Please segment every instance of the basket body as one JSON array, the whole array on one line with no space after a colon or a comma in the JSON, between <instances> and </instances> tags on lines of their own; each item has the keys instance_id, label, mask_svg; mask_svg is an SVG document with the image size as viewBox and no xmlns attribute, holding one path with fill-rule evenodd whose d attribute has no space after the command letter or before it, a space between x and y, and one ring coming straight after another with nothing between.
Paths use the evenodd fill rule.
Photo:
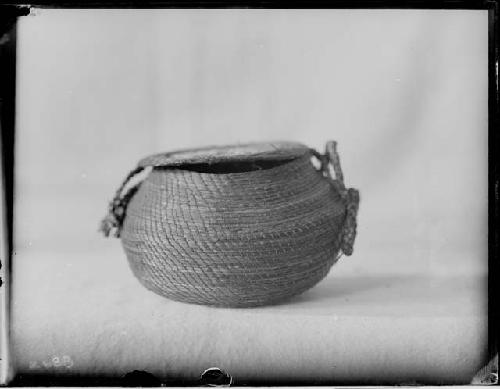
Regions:
<instances>
[{"instance_id":1,"label":"basket body","mask_svg":"<svg viewBox=\"0 0 500 389\"><path fill-rule=\"evenodd\" d=\"M177 301L226 307L249 307L276 303L303 292L323 279L337 259L340 251L341 230L346 216L346 203L330 180L313 166L310 153L268 169L226 174L203 173L176 168L154 168L143 182L129 203L121 234L121 239L132 271L144 286L158 294Z\"/></svg>"}]
</instances>

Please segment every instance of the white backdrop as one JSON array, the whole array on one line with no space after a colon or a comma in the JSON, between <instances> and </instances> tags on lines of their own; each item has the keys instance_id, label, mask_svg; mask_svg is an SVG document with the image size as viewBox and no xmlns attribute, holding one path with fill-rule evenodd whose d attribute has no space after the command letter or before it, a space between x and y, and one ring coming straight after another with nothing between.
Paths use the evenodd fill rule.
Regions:
<instances>
[{"instance_id":1,"label":"white backdrop","mask_svg":"<svg viewBox=\"0 0 500 389\"><path fill-rule=\"evenodd\" d=\"M327 140L337 139L347 185L361 191L358 238L353 256L338 264L295 314L299 317L317 317L317 327L334 325L319 318L350 317L354 322L344 322L346 336L373 339L388 350L383 368L370 365L379 352L348 346L339 338L320 342L346 355L334 377L349 377L349 353L365 352L366 377L381 371L386 376L404 361L400 371L417 371L408 349L397 335L379 338L367 334L389 317L406 317L413 332L422 325L415 318L447 318L424 335L411 332L415 354L431 353L426 366L441 366L435 373L447 379L458 366L446 352L456 340L464 377L482 363L486 321L485 317L487 253L487 11L345 10L93 10L39 10L19 24L16 156L14 299L17 324L15 348L21 369L58 353L62 343L71 355L88 355L81 342L71 343L71 329L77 329L75 321L101 314L111 333L121 325L112 308L97 308L95 302L108 297L122 279L135 286L118 241L102 239L96 229L117 186L139 159L149 154L186 147L266 140L297 140L321 150ZM256 347L252 358L239 356L225 361L234 339L243 322L258 321L259 311L224 311L217 317L226 318L226 349L209 346L207 354L188 341L180 353L202 353L196 360L178 357L171 367L156 367L158 375L189 370L188 360L200 369L209 362L201 356L210 354L244 377L250 358L256 370L260 359L269 367L268 374L293 372L296 367L291 361L280 370L272 363L285 351L276 345L275 353ZM189 339L189 326L216 311L159 300L154 300L168 316L171 308L182 318ZM36 358L23 356L44 332ZM135 356L114 367L120 373L139 360ZM87 308L69 313L74 295ZM276 321L291 305L266 312ZM196 327L197 337L214 336L207 327ZM106 325L92 321L87 325L89 335ZM257 329L248 328L245 336L254 346ZM272 325L257 327L273 340ZM318 344L302 354L313 360ZM83 357L80 369L97 368ZM330 376L326 365L314 375ZM449 323L465 323L452 331ZM47 317L57 314L65 324ZM157 299L146 291L142 299ZM99 361L102 349L91 354ZM290 337L299 332L291 325ZM139 285L131 294L143 293ZM36 281L43 274L43 285Z\"/></svg>"}]
</instances>

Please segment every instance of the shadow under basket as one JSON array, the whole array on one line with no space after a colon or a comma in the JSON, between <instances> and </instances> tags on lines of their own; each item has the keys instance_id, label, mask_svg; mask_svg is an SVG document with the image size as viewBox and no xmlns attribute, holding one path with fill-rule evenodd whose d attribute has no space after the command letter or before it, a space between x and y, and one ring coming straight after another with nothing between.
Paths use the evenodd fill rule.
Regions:
<instances>
[{"instance_id":1,"label":"shadow under basket","mask_svg":"<svg viewBox=\"0 0 500 389\"><path fill-rule=\"evenodd\" d=\"M356 232L356 218L359 202L358 190L345 188L335 142L328 142L324 155L299 143L277 142L193 149L153 155L140 161L118 190L101 225L104 234L120 237L133 273L147 289L173 300L223 307L248 307L274 304L306 291L324 278L341 254L351 255ZM131 184L136 175L144 176L137 184Z\"/></svg>"}]
</instances>

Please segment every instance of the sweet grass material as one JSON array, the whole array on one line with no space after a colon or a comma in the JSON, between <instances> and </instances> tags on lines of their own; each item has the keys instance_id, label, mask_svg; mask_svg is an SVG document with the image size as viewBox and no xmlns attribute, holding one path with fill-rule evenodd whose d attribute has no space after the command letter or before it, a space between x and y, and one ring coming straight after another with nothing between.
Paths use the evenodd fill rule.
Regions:
<instances>
[{"instance_id":1,"label":"sweet grass material","mask_svg":"<svg viewBox=\"0 0 500 389\"><path fill-rule=\"evenodd\" d=\"M342 253L351 256L356 232L356 217L359 201L358 190L345 188L335 142L328 142L324 156L300 144L288 143L219 147L156 155L143 159L129 175L117 192L101 228L106 236L112 233L121 238L132 272L146 288L171 299L191 303L230 307L249 307L276 303L303 292L322 280ZM126 189L129 180L149 166L153 169L141 183ZM317 170L311 161L316 158L322 166Z\"/></svg>"}]
</instances>

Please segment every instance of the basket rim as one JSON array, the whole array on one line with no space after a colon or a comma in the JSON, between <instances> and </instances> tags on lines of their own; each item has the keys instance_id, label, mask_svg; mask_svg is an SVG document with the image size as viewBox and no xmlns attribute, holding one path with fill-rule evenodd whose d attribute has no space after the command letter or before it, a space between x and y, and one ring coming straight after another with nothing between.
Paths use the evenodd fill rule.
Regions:
<instances>
[{"instance_id":1,"label":"basket rim","mask_svg":"<svg viewBox=\"0 0 500 389\"><path fill-rule=\"evenodd\" d=\"M282 141L270 142L246 143L218 146L207 146L195 148L180 149L170 152L158 153L145 157L139 161L139 166L144 167L177 167L186 165L237 162L262 161L283 161L290 160L301 157L310 152L310 148L298 142Z\"/></svg>"},{"instance_id":2,"label":"basket rim","mask_svg":"<svg viewBox=\"0 0 500 389\"><path fill-rule=\"evenodd\" d=\"M261 169L239 171L223 172L218 172L200 171L191 169L189 164L177 166L153 166L150 173L155 172L175 174L187 174L193 177L197 177L202 180L207 180L207 182L211 182L213 180L238 180L242 179L246 181L251 180L255 181L265 179L272 176L275 180L276 173L285 169L289 169L293 166L302 166L306 160L309 161L309 158L313 156L305 154L302 156L291 159L280 161L281 163L277 164L274 166ZM311 162L310 167L315 170L318 171ZM285 179L289 179L288 175Z\"/></svg>"}]
</instances>

